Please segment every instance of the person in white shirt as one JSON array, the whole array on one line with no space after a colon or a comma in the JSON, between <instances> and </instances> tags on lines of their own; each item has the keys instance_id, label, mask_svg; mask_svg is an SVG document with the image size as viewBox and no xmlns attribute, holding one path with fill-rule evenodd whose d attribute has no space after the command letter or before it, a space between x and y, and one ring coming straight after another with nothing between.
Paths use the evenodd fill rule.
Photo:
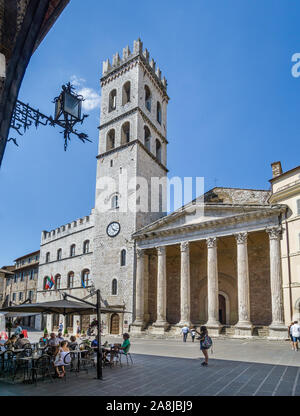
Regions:
<instances>
[{"instance_id":1,"label":"person in white shirt","mask_svg":"<svg viewBox=\"0 0 300 416\"><path fill-rule=\"evenodd\" d=\"M181 331L183 335L183 342L186 342L187 336L189 332L189 330L188 326L185 325L182 329Z\"/></svg>"},{"instance_id":2,"label":"person in white shirt","mask_svg":"<svg viewBox=\"0 0 300 416\"><path fill-rule=\"evenodd\" d=\"M298 351L298 342L300 339L300 326L298 323L298 321L294 321L294 323L290 328L291 333L293 342L293 347L294 351Z\"/></svg>"}]
</instances>

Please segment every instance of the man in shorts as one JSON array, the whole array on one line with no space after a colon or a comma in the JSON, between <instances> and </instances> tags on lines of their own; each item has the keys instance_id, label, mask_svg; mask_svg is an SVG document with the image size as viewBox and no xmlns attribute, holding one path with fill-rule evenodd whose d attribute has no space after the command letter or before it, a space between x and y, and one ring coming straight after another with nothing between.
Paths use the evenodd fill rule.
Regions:
<instances>
[{"instance_id":1,"label":"man in shorts","mask_svg":"<svg viewBox=\"0 0 300 416\"><path fill-rule=\"evenodd\" d=\"M294 321L294 323L291 327L290 329L292 337L293 345L293 347L294 351L298 351L298 342L300 339L300 326L298 323L298 321Z\"/></svg>"}]
</instances>

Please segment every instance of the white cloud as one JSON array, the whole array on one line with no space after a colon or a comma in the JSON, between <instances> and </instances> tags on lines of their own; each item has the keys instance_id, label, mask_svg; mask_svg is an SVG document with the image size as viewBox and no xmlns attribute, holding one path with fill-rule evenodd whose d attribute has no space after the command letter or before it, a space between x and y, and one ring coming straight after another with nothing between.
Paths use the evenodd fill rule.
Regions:
<instances>
[{"instance_id":1,"label":"white cloud","mask_svg":"<svg viewBox=\"0 0 300 416\"><path fill-rule=\"evenodd\" d=\"M71 84L77 89L77 93L83 96L84 100L82 103L82 108L87 111L91 111L97 108L99 109L101 101L101 97L96 90L86 86L86 80L82 78L77 77L76 75L72 75L71 78Z\"/></svg>"}]
</instances>

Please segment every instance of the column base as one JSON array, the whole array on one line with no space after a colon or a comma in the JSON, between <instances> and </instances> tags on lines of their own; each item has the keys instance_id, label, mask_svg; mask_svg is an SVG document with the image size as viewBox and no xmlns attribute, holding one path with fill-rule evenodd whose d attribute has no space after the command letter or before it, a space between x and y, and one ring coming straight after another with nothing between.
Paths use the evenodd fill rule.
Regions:
<instances>
[{"instance_id":1,"label":"column base","mask_svg":"<svg viewBox=\"0 0 300 416\"><path fill-rule=\"evenodd\" d=\"M269 327L269 334L268 339L271 340L284 340L288 339L287 328L284 324L280 323L276 324L277 323L272 323Z\"/></svg>"},{"instance_id":2,"label":"column base","mask_svg":"<svg viewBox=\"0 0 300 416\"><path fill-rule=\"evenodd\" d=\"M169 326L169 323L165 321L155 321L157 322L153 323L151 330L151 334L158 335L160 335L165 334L165 333Z\"/></svg>"},{"instance_id":3,"label":"column base","mask_svg":"<svg viewBox=\"0 0 300 416\"><path fill-rule=\"evenodd\" d=\"M238 322L234 327L235 332L234 333L234 337L241 338L251 338L253 333L253 327L251 323L245 322Z\"/></svg>"},{"instance_id":4,"label":"column base","mask_svg":"<svg viewBox=\"0 0 300 416\"><path fill-rule=\"evenodd\" d=\"M211 336L218 337L221 331L222 327L220 323L216 321L214 322L208 322L204 325L207 327L208 333Z\"/></svg>"},{"instance_id":5,"label":"column base","mask_svg":"<svg viewBox=\"0 0 300 416\"><path fill-rule=\"evenodd\" d=\"M144 330L145 324L143 321L136 321L130 325L130 333L133 334L139 334Z\"/></svg>"}]
</instances>

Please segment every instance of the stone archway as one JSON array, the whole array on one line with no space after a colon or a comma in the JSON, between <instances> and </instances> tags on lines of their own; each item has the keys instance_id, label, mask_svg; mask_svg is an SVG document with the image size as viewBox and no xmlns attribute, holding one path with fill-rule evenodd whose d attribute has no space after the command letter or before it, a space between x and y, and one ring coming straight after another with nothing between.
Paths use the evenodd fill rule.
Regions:
<instances>
[{"instance_id":1,"label":"stone archway","mask_svg":"<svg viewBox=\"0 0 300 416\"><path fill-rule=\"evenodd\" d=\"M230 317L230 304L229 297L225 292L221 291L219 291L219 320L221 324L225 325L229 325Z\"/></svg>"},{"instance_id":2,"label":"stone archway","mask_svg":"<svg viewBox=\"0 0 300 416\"><path fill-rule=\"evenodd\" d=\"M113 334L118 335L120 331L119 328L120 323L120 319L119 315L115 313L116 314L112 314L110 321L110 334Z\"/></svg>"}]
</instances>

